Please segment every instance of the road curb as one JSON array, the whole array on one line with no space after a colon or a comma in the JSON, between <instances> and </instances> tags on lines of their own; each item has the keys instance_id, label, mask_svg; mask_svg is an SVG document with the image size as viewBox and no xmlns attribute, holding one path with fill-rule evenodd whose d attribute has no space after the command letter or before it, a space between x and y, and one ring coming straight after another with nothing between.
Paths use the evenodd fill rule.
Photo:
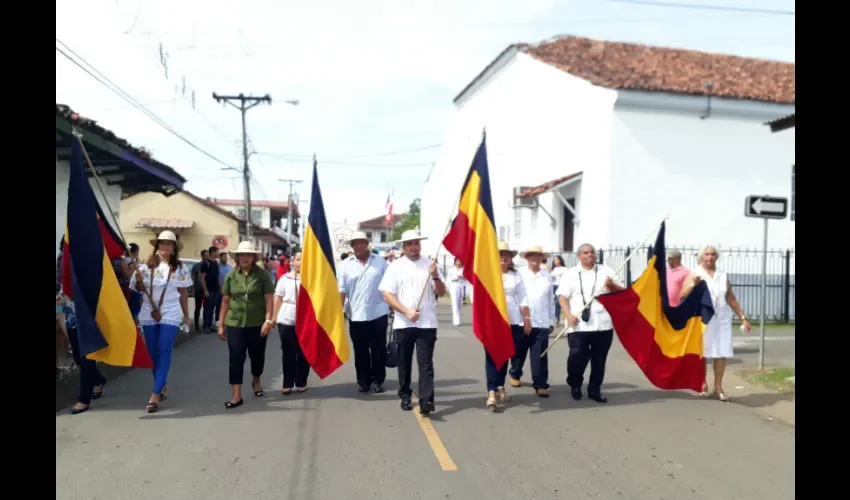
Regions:
<instances>
[{"instance_id":1,"label":"road curb","mask_svg":"<svg viewBox=\"0 0 850 500\"><path fill-rule=\"evenodd\" d=\"M76 403L79 386L79 372L76 371L63 377L56 382L56 411L57 413L69 406ZM101 363L98 367L105 377L111 381L120 377L131 371L132 368L110 366ZM174 347L176 348L184 344L190 340L201 335L198 331L192 330L187 334L180 334L176 337Z\"/></svg>"}]
</instances>

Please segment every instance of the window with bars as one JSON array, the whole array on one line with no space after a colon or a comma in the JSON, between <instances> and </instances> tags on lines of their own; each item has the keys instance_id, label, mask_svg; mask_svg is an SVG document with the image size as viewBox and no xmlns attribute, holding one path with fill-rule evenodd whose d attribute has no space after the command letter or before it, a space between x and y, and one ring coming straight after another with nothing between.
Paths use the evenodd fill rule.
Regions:
<instances>
[{"instance_id":1,"label":"window with bars","mask_svg":"<svg viewBox=\"0 0 850 500\"><path fill-rule=\"evenodd\" d=\"M252 209L251 217L251 221L252 225L258 226L262 226L263 218L263 209Z\"/></svg>"}]
</instances>

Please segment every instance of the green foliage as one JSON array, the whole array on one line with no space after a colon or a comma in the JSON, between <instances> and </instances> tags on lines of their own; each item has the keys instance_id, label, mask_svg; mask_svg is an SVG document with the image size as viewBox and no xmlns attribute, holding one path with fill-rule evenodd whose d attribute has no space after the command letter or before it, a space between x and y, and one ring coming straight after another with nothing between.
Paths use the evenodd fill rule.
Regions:
<instances>
[{"instance_id":1,"label":"green foliage","mask_svg":"<svg viewBox=\"0 0 850 500\"><path fill-rule=\"evenodd\" d=\"M405 216L395 224L391 234L391 240L396 241L400 239L401 235L404 231L414 229L420 226L420 217L421 213L420 204L420 199L418 198L412 201Z\"/></svg>"}]
</instances>

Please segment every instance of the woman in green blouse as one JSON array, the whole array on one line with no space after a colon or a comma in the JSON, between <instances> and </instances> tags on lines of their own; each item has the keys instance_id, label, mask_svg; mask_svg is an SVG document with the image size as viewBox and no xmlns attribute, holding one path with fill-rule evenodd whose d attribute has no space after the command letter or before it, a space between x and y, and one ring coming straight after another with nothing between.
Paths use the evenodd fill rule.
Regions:
<instances>
[{"instance_id":1,"label":"woman in green blouse","mask_svg":"<svg viewBox=\"0 0 850 500\"><path fill-rule=\"evenodd\" d=\"M232 386L232 399L224 404L227 409L235 408L243 404L242 392L243 376L246 353L250 359L253 378L252 386L255 397L260 397L264 395L260 378L263 372L267 337L274 325L273 316L273 299L274 287L269 273L256 264L261 255L250 241L239 242L237 250L229 252L234 256L237 266L225 277L222 289L222 300L218 330L218 337L227 342L229 351L229 381Z\"/></svg>"}]
</instances>

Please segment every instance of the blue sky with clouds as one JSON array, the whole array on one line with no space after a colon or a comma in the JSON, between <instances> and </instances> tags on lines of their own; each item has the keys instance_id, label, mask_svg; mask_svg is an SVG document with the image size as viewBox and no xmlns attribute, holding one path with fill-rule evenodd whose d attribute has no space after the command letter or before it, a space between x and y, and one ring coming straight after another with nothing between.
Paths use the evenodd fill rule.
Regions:
<instances>
[{"instance_id":1,"label":"blue sky with clouds","mask_svg":"<svg viewBox=\"0 0 850 500\"><path fill-rule=\"evenodd\" d=\"M304 179L298 190L303 199L308 198L312 154L317 153L327 215L332 222L352 222L382 215L388 191L393 190L397 212L418 196L439 149L433 147L442 141L453 111L452 98L510 43L540 41L560 34L678 47L794 62L795 52L795 16L741 11L748 9L794 12L793 0L523 0L441 0L379 1L313 0L309 2L197 0L82 0L57 3L57 37L90 65L198 147L230 166L241 168L241 128L238 110L215 103L210 94L270 93L275 103L258 106L248 112L253 198L284 200L289 189L279 178ZM57 53L56 99L135 144L149 148L157 159L174 167L189 180L186 188L203 197L242 198L240 176L183 142ZM298 107L283 103L298 99Z\"/></svg>"}]
</instances>

